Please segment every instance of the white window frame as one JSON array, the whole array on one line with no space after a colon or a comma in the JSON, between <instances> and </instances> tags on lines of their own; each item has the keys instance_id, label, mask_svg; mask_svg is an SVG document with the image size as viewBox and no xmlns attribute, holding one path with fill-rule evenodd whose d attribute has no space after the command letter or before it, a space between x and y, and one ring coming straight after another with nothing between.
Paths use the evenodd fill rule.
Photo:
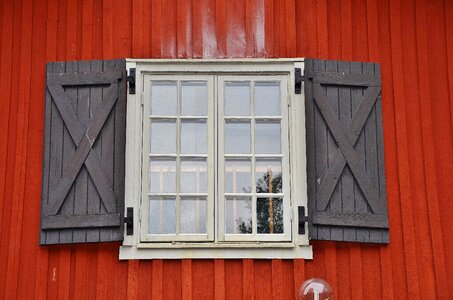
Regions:
<instances>
[{"instance_id":1,"label":"white window frame","mask_svg":"<svg viewBox=\"0 0 453 300\"><path fill-rule=\"evenodd\" d=\"M307 206L305 142L304 94L294 94L295 68L301 68L303 73L303 59L223 59L215 60L193 59L189 60L171 59L126 59L126 69L136 68L136 95L127 94L126 149L125 204L125 208L132 207L134 212L134 235L127 235L125 231L123 244L120 248L120 259L153 259L157 258L168 259L193 258L299 258L312 259L312 249L309 244L307 223L303 235L298 235L298 223L297 206ZM142 236L142 227L145 221L141 213L142 185L147 184L142 175L142 164L144 155L143 142L143 131L145 121L143 116L144 92L144 76L170 76L175 79L180 75L191 75L198 75L208 74L223 76L231 76L238 75L256 78L267 75L284 76L287 80L289 140L289 157L284 155L289 160L291 184L289 188L291 197L287 197L290 204L289 218L285 216L285 221L290 223L290 230L285 229L288 241L272 241L273 237L267 240L249 242L233 239L222 241L223 237L218 227L219 221L218 203L214 208L216 219L214 223L218 232L213 242L186 241L158 242L145 242ZM218 93L218 87L214 84L214 94ZM216 153L215 161L219 160ZM216 119L214 124L219 124Z\"/></svg>"}]
</instances>

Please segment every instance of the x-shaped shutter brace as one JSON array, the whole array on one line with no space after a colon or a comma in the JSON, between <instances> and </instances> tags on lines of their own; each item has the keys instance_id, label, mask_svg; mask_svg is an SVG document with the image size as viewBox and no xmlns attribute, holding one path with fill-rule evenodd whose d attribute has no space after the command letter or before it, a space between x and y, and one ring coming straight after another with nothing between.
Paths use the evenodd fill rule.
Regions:
<instances>
[{"instance_id":1,"label":"x-shaped shutter brace","mask_svg":"<svg viewBox=\"0 0 453 300\"><path fill-rule=\"evenodd\" d=\"M57 182L51 183L49 194L49 204L45 209L46 215L43 219L42 225L44 229L54 228L54 223L58 223L58 229L63 227L57 215L82 166L85 165L87 170L90 175L104 205L109 214L85 216L81 216L79 226L86 227L109 226L120 226L120 214L116 213L116 204L117 200L111 183L108 179L98 157L92 148L97 138L118 98L118 82L122 77L121 72L104 74L47 74L47 87L77 149L63 169L62 176ZM69 85L109 85L104 94L102 103L95 108L90 124L86 128L78 118L72 104L72 99L65 93L63 86ZM72 227L75 222L67 225Z\"/></svg>"},{"instance_id":2,"label":"x-shaped shutter brace","mask_svg":"<svg viewBox=\"0 0 453 300\"><path fill-rule=\"evenodd\" d=\"M335 217L339 222L338 226L349 222L353 225L374 227L375 228L388 228L388 221L384 204L385 199L381 199L379 192L376 187L372 184L373 180L365 171L365 164L354 149L360 134L380 94L381 89L377 84L379 80L372 76L349 74L343 75L340 80L338 74L331 74L325 73L321 75L319 74L312 76L313 84L313 98L332 135L338 146L332 162L318 188L316 195L317 210L313 217L313 224L321 224L331 225L335 224ZM330 199L347 163L348 164L373 214L365 214L361 219L357 213L346 213L330 212L326 211ZM345 128L341 125L322 88L323 84L341 84L355 86L368 86L348 128Z\"/></svg>"}]
</instances>

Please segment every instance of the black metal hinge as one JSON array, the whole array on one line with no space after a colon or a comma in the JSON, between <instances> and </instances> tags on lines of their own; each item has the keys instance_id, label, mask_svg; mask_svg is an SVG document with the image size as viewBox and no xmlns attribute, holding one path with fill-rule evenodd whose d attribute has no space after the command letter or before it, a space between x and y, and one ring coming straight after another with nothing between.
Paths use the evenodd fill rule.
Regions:
<instances>
[{"instance_id":1,"label":"black metal hinge","mask_svg":"<svg viewBox=\"0 0 453 300\"><path fill-rule=\"evenodd\" d=\"M305 207L303 206L298 206L298 233L301 234L305 234L305 223L308 222L308 216L305 216Z\"/></svg>"},{"instance_id":2,"label":"black metal hinge","mask_svg":"<svg viewBox=\"0 0 453 300\"><path fill-rule=\"evenodd\" d=\"M133 222L134 224L133 215L133 208L131 207L127 207L126 217L124 218L124 222L126 225L126 234L129 235L133 235Z\"/></svg>"},{"instance_id":3,"label":"black metal hinge","mask_svg":"<svg viewBox=\"0 0 453 300\"><path fill-rule=\"evenodd\" d=\"M127 77L127 81L129 84L129 94L135 94L135 90L136 74L136 68L130 68L129 71L129 75Z\"/></svg>"},{"instance_id":4,"label":"black metal hinge","mask_svg":"<svg viewBox=\"0 0 453 300\"><path fill-rule=\"evenodd\" d=\"M302 86L303 77L302 73L301 68L295 68L295 94L301 94Z\"/></svg>"}]
</instances>

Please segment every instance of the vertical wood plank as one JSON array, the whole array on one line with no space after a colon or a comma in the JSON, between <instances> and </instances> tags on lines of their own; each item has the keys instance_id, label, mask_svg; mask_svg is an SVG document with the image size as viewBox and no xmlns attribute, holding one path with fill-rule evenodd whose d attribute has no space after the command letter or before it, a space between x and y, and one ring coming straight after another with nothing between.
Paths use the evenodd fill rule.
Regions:
<instances>
[{"instance_id":1,"label":"vertical wood plank","mask_svg":"<svg viewBox=\"0 0 453 300\"><path fill-rule=\"evenodd\" d=\"M306 277L305 270L305 260L301 259L294 259L293 261L293 265L294 271L293 269L294 285L294 299L298 299L299 295L299 290Z\"/></svg>"},{"instance_id":2,"label":"vertical wood plank","mask_svg":"<svg viewBox=\"0 0 453 300\"><path fill-rule=\"evenodd\" d=\"M38 3L33 5L33 23L30 49L30 53L32 53L30 70L34 70L34 72L30 72L30 81L31 85L28 102L32 99L43 99L41 101L28 106L29 114L27 130L26 171L24 198L30 200L24 201L22 222L27 219L27 223L22 225L31 228L39 228L39 220L41 185L42 147L36 147L36 145L41 145L43 128L42 119L44 108L45 86L44 80L45 68L44 61L46 57L45 47L46 43L45 37L45 30L47 11L47 2ZM36 284L38 275L37 268L37 263L39 259L39 249L35 249L39 243L39 237L34 230L22 230L20 235L21 241L19 262L17 296L18 299L32 299L36 294ZM35 126L31 124L39 124Z\"/></svg>"},{"instance_id":3,"label":"vertical wood plank","mask_svg":"<svg viewBox=\"0 0 453 300\"><path fill-rule=\"evenodd\" d=\"M225 260L225 266L224 264L225 270L225 299L241 299L243 296L243 286L242 273L243 271L242 260Z\"/></svg>"},{"instance_id":4,"label":"vertical wood plank","mask_svg":"<svg viewBox=\"0 0 453 300\"><path fill-rule=\"evenodd\" d=\"M254 289L254 261L250 259L244 259L243 262L243 299L254 299L254 294L255 296Z\"/></svg>"},{"instance_id":5,"label":"vertical wood plank","mask_svg":"<svg viewBox=\"0 0 453 300\"><path fill-rule=\"evenodd\" d=\"M140 265L139 260L131 260L128 262L127 281L127 299L139 299L139 283L140 279L138 275L139 275L139 269Z\"/></svg>"},{"instance_id":6,"label":"vertical wood plank","mask_svg":"<svg viewBox=\"0 0 453 300\"><path fill-rule=\"evenodd\" d=\"M272 299L282 299L283 295L283 291L282 272L282 260L280 259L273 259L271 265L272 263Z\"/></svg>"},{"instance_id":7,"label":"vertical wood plank","mask_svg":"<svg viewBox=\"0 0 453 300\"><path fill-rule=\"evenodd\" d=\"M413 216L412 206L410 202L410 194L411 187L410 183L407 141L406 120L406 113L404 105L403 78L395 74L403 74L402 60L403 52L401 45L401 30L399 18L396 16L401 14L399 1L391 1L390 5L391 27L391 51L392 59L394 91L395 111L397 152L398 162L398 176L400 195L401 210L403 226L404 256L407 278L407 284L413 286L408 292L409 297L415 299L420 297L420 289L416 264L415 243L414 237Z\"/></svg>"},{"instance_id":8,"label":"vertical wood plank","mask_svg":"<svg viewBox=\"0 0 453 300\"><path fill-rule=\"evenodd\" d=\"M115 60L114 67L117 70L122 70L122 81L118 87L118 97L116 105L111 113L111 117L115 120L113 125L114 129L114 141L110 146L115 144L113 156L114 157L113 164L113 178L111 182L116 196L118 200L116 204L116 211L124 215L125 207L124 209L125 187L124 179L125 175L125 142L121 143L119 141L126 141L126 84L125 80L126 76L126 68L124 60ZM113 230L113 240L122 241L123 233L124 223L121 223L119 229ZM107 124L103 125L107 127Z\"/></svg>"},{"instance_id":9,"label":"vertical wood plank","mask_svg":"<svg viewBox=\"0 0 453 300\"><path fill-rule=\"evenodd\" d=\"M87 204L87 212L91 214L101 213L101 206L102 206L100 197L92 180L90 175L88 176L87 185L87 196L90 200ZM102 87L97 86L91 88L90 91L91 97L90 102L90 122L93 118L91 116L93 116L95 108L102 103ZM86 236L88 242L95 242L100 241L100 229L94 228L87 230L87 238ZM98 139L98 141L93 145L92 150L98 157L102 157L102 134ZM99 61L93 61L91 64L91 70L94 72L103 72L103 63Z\"/></svg>"},{"instance_id":10,"label":"vertical wood plank","mask_svg":"<svg viewBox=\"0 0 453 300\"><path fill-rule=\"evenodd\" d=\"M70 135L69 131L63 120L63 128L62 151L63 156L62 161L63 169L67 165L69 160L72 158L76 151L76 146ZM77 178L67 194L61 206L60 211L60 215L70 215L74 214L75 194L75 188L79 179ZM78 102L78 96L77 98L78 88L76 87L66 88L65 91L71 101L72 106L77 112ZM59 243L71 243L73 240L73 229L64 229L59 231ZM66 62L62 68L64 73L72 73L78 71L78 66L76 62ZM86 171L85 167L83 166L80 171ZM61 177L63 177L63 172Z\"/></svg>"},{"instance_id":11,"label":"vertical wood plank","mask_svg":"<svg viewBox=\"0 0 453 300\"><path fill-rule=\"evenodd\" d=\"M153 262L150 260L142 261L144 260L140 261L139 280L139 286L138 290L139 294L139 299L151 299L152 291L152 268Z\"/></svg>"},{"instance_id":12,"label":"vertical wood plank","mask_svg":"<svg viewBox=\"0 0 453 300\"><path fill-rule=\"evenodd\" d=\"M192 270L192 261L188 259L183 259L181 263L182 264L181 269L181 273L182 279L181 277L182 285L182 299L185 300L192 299L192 275L193 277Z\"/></svg>"},{"instance_id":13,"label":"vertical wood plank","mask_svg":"<svg viewBox=\"0 0 453 300\"><path fill-rule=\"evenodd\" d=\"M151 47L151 56L155 58L157 58L161 57L161 0L152 0L152 4L151 25L152 30Z\"/></svg>"},{"instance_id":14,"label":"vertical wood plank","mask_svg":"<svg viewBox=\"0 0 453 300\"><path fill-rule=\"evenodd\" d=\"M426 202L428 210L430 232L435 273L437 296L443 297L453 292L453 288L447 287L447 273L450 269L446 261L445 250L445 244L448 240L442 238L442 227L439 208L439 192L436 185L437 179L435 161L432 120L432 110L429 104L430 100L429 69L429 62L426 20L426 12L422 2L416 1L415 6L416 16L416 37L418 67L418 76L420 87L420 110L427 114L421 119L422 127L421 125L424 160L424 165L427 195ZM452 57L447 50L448 56L448 69L450 70L452 64L450 62ZM451 6L447 6L446 15L450 11L452 11ZM446 43L450 46L448 38ZM446 17L446 22L451 21ZM447 26L447 32L450 27ZM450 84L450 90L453 85Z\"/></svg>"},{"instance_id":15,"label":"vertical wood plank","mask_svg":"<svg viewBox=\"0 0 453 300\"><path fill-rule=\"evenodd\" d=\"M315 141L315 152L314 156L315 168L315 174L314 178L315 182L315 186L318 188L325 173L328 167L327 161L328 155L328 141L329 133L325 122L318 108L314 105L316 107L314 110L314 127L317 131L313 134L316 136ZM319 228L318 227L316 237L323 240L330 239L330 228ZM326 71L325 61L315 60L313 63L313 71ZM313 192L317 193L317 190ZM313 209L319 209L317 207ZM325 89L323 91L325 94Z\"/></svg>"},{"instance_id":16,"label":"vertical wood plank","mask_svg":"<svg viewBox=\"0 0 453 300\"><path fill-rule=\"evenodd\" d=\"M272 284L270 284L272 281L272 269L271 264L272 260L254 260L254 295L255 299L263 299L270 298L270 295L272 295Z\"/></svg>"},{"instance_id":17,"label":"vertical wood plank","mask_svg":"<svg viewBox=\"0 0 453 300\"><path fill-rule=\"evenodd\" d=\"M152 299L154 300L163 299L162 294L163 290L162 289L162 282L163 272L162 274L163 268L163 261L159 259L155 260L153 260L152 273Z\"/></svg>"},{"instance_id":18,"label":"vertical wood plank","mask_svg":"<svg viewBox=\"0 0 453 300\"><path fill-rule=\"evenodd\" d=\"M24 195L26 171L26 157L27 151L28 125L30 82L31 54L31 47L32 31L30 26L22 26L20 33L21 45L19 66L19 75L18 79L22 84L17 94L18 99L17 122L15 125L18 139L9 141L15 144L16 151L15 160L15 170L11 172L14 182L12 189L13 193L11 198L11 220L9 228L9 240L7 244L8 252L8 259L6 265L6 271L7 273L5 283L6 287L5 298L17 298L17 289L18 283L17 278L19 274L19 264L21 241L22 221L23 217ZM23 1L21 8L21 14L20 18L22 23L29 19L33 15L32 4L30 1Z\"/></svg>"},{"instance_id":19,"label":"vertical wood plank","mask_svg":"<svg viewBox=\"0 0 453 300\"><path fill-rule=\"evenodd\" d=\"M103 167L108 180L115 189L114 182L115 175L114 172L114 160L110 159L115 156L115 151L111 145L115 145L115 120L116 106L112 111L104 124L101 134L101 139L98 139L98 143L101 143L101 153L100 160ZM116 235L113 229L109 228L101 228L100 231L100 240L113 240L115 235ZM103 61L103 71L106 72L115 70L116 63L113 61ZM101 204L100 211L102 213L108 213L101 199L100 204ZM104 86L102 89L102 100L106 96L108 87Z\"/></svg>"},{"instance_id":20,"label":"vertical wood plank","mask_svg":"<svg viewBox=\"0 0 453 300\"><path fill-rule=\"evenodd\" d=\"M389 202L389 225L393 230L391 231L393 247L388 251L392 252L387 256L391 259L392 287L395 291L400 291L400 295L407 298L406 279L404 256L404 252L396 249L403 249L403 245L401 215L401 207L399 203L398 170L397 166L398 162L396 146L396 123L395 118L392 73L391 41L390 40L390 18L389 5L388 1L378 2L379 18L381 37L381 49L382 53L381 57L382 65L387 67L382 68L383 87L382 90L382 98L388 100L383 102L383 111L388 113L383 114L383 121L385 125L385 139L393 142L385 144L385 165L387 176L388 187L387 191Z\"/></svg>"},{"instance_id":21,"label":"vertical wood plank","mask_svg":"<svg viewBox=\"0 0 453 300\"><path fill-rule=\"evenodd\" d=\"M221 300L225 299L225 261L222 259L215 259L214 262L214 279L215 285L214 289L215 293L215 299L217 300Z\"/></svg>"},{"instance_id":22,"label":"vertical wood plank","mask_svg":"<svg viewBox=\"0 0 453 300\"><path fill-rule=\"evenodd\" d=\"M215 15L216 25L216 32L217 54L220 59L221 58L225 57L227 52L226 43L227 30L226 25L226 5L225 0L215 0L215 9L216 17Z\"/></svg>"}]
</instances>

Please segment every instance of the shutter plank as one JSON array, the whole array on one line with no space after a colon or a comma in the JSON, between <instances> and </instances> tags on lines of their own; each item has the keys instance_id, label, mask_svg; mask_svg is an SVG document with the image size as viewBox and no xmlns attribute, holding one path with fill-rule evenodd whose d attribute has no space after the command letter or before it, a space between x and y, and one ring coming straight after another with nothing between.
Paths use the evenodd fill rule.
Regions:
<instances>
[{"instance_id":1,"label":"shutter plank","mask_svg":"<svg viewBox=\"0 0 453 300\"><path fill-rule=\"evenodd\" d=\"M87 195L88 173L86 168L82 168L75 183L74 215L87 215L86 204ZM87 87L82 87L78 89L77 102L77 116L83 128L87 128L90 121L89 105L91 100L90 97L90 89ZM87 231L86 229L73 229L73 242L85 242ZM85 73L90 74L91 69L89 63L79 62L77 67L78 73ZM77 127L81 129L81 126ZM79 224L84 221L80 221ZM62 81L60 77L60 82Z\"/></svg>"},{"instance_id":2,"label":"shutter plank","mask_svg":"<svg viewBox=\"0 0 453 300\"><path fill-rule=\"evenodd\" d=\"M342 157L341 150L337 148L335 159L335 163L342 161L343 167L343 174L340 181L342 187L341 192L342 192L341 197L342 207L340 211L343 213L354 213L354 180L351 172L345 161ZM347 86L339 87L340 118L340 122L345 128L349 128L348 133L359 131L353 129L353 114L351 96L351 89ZM355 228L351 228L346 226L347 227L342 228L343 233L343 237L341 240L356 240L356 232ZM350 74L350 66L349 62L338 62L338 71L341 73ZM358 132L355 137L348 135L354 145L358 138ZM340 171L333 169L337 174Z\"/></svg>"},{"instance_id":3,"label":"shutter plank","mask_svg":"<svg viewBox=\"0 0 453 300\"><path fill-rule=\"evenodd\" d=\"M124 179L124 160L125 134L119 134L117 139L114 134L115 130L119 132L125 131L125 122L116 123L116 119L125 119L125 60L115 61L89 61L53 63L48 64L46 108L46 133L45 142L50 144L45 146L44 163L48 162L48 169L44 165L43 184L41 244L90 242L122 240L123 232L122 216L124 207L124 184L114 183L115 172ZM50 102L50 113L47 106ZM124 155L114 155L118 152ZM118 158L121 162L114 162Z\"/></svg>"},{"instance_id":4,"label":"shutter plank","mask_svg":"<svg viewBox=\"0 0 453 300\"><path fill-rule=\"evenodd\" d=\"M334 85L326 86L326 97L334 112L338 119L341 121L339 117L340 112L339 93L339 86ZM329 202L329 210L337 211L341 211L341 181L336 180L336 183L332 192L332 201ZM329 131L328 138L328 158L327 156L329 170L335 160L334 158L337 151L336 143L333 137ZM330 227L330 239L343 239L343 232L342 228ZM326 61L326 72L338 73L338 67L336 61Z\"/></svg>"},{"instance_id":5,"label":"shutter plank","mask_svg":"<svg viewBox=\"0 0 453 300\"><path fill-rule=\"evenodd\" d=\"M106 121L103 129L102 144L102 158L101 160L105 170L108 175L108 179L110 183L113 183L114 172L113 163L113 159L114 155L113 148L108 146L114 143L114 129L113 125L114 119L114 111ZM114 240L114 231L108 228L104 228L100 230L100 236L101 240ZM115 63L111 61L104 61L103 66L103 72L108 73L115 70ZM108 213L108 209L102 201L102 196L101 198L101 213ZM103 100L109 92L109 87L102 87Z\"/></svg>"},{"instance_id":6,"label":"shutter plank","mask_svg":"<svg viewBox=\"0 0 453 300\"><path fill-rule=\"evenodd\" d=\"M323 118L318 109L315 109L315 131L316 129L315 137L316 135L315 144L316 172L315 176L316 180L316 190L318 189L323 176L327 168L328 150L327 146L328 130ZM324 240L330 240L330 229L325 227L318 227L317 231L317 238ZM325 61L318 60L313 62L313 69L316 70L325 71ZM317 201L315 204L315 210L320 209ZM313 96L315 92L314 89L312 89Z\"/></svg>"},{"instance_id":7,"label":"shutter plank","mask_svg":"<svg viewBox=\"0 0 453 300\"><path fill-rule=\"evenodd\" d=\"M64 125L60 114L56 106L51 97L45 100L51 103L52 108L51 117L51 131L50 136L48 140L50 144L50 161L49 184L49 194L51 188L56 180L61 177L61 173L63 162L63 153L62 149L63 145L63 127ZM47 232L46 244L55 244L59 243L59 237L60 235L58 231ZM64 72L64 64L55 62L51 64L53 67L53 73L57 73ZM45 200L48 205L52 204L51 203L47 194ZM44 211L47 212L46 208Z\"/></svg>"},{"instance_id":8,"label":"shutter plank","mask_svg":"<svg viewBox=\"0 0 453 300\"><path fill-rule=\"evenodd\" d=\"M116 193L120 199L125 199L125 147L116 147L114 154L114 162L113 167L114 171L113 186ZM114 113L115 120L114 129L115 130L114 141L126 141L126 100L120 105L116 105ZM126 78L126 65L124 60L116 60L116 69L122 70L122 78ZM120 239L123 234L124 223L120 223L120 230L113 231L113 239ZM125 212L124 201L116 201L116 211ZM118 93L121 95L127 95L126 83L118 87Z\"/></svg>"},{"instance_id":9,"label":"shutter plank","mask_svg":"<svg viewBox=\"0 0 453 300\"><path fill-rule=\"evenodd\" d=\"M94 184L90 176L88 174L87 191L88 200L87 211L89 215L93 215L100 214L102 205L100 197ZM102 101L102 87L97 86L93 86L90 88L91 98L90 115L93 115L94 108L99 106ZM88 228L87 231L87 242L96 242L100 241L100 228ZM92 150L94 154L98 157L102 157L101 148L102 141L102 136L97 142L93 144ZM103 68L102 67L103 64L102 61L91 61L91 71L98 73L102 73Z\"/></svg>"},{"instance_id":10,"label":"shutter plank","mask_svg":"<svg viewBox=\"0 0 453 300\"><path fill-rule=\"evenodd\" d=\"M380 107L381 103L380 94L379 67L372 63L326 61L306 59L305 77L307 148L307 165L309 208L309 234L311 239L384 243L388 242L388 219L385 200L385 180L383 166L382 121Z\"/></svg>"},{"instance_id":11,"label":"shutter plank","mask_svg":"<svg viewBox=\"0 0 453 300\"><path fill-rule=\"evenodd\" d=\"M62 115L64 124L63 137L63 171L62 178L66 178L67 171L65 172L69 163L70 165L76 151L76 146L69 130L69 125L63 115L62 111L60 109L60 114ZM80 169L76 170L74 170L75 176L73 176L67 190L59 195L59 196L62 201L61 205L55 210L55 214L58 213L58 209L60 209L60 215L70 215L74 214L75 191L74 191L78 173L79 173ZM65 88L65 92L68 98L67 103L72 110L72 114L77 118L77 104L78 100L77 95L78 89L76 87ZM60 231L59 243L72 243L73 239L73 229L61 229ZM64 64L65 70L63 71L68 73L77 72L77 62L68 62ZM51 203L56 204L60 201L51 195ZM54 101L59 98L53 97ZM62 91L63 87L61 87Z\"/></svg>"}]
</instances>

